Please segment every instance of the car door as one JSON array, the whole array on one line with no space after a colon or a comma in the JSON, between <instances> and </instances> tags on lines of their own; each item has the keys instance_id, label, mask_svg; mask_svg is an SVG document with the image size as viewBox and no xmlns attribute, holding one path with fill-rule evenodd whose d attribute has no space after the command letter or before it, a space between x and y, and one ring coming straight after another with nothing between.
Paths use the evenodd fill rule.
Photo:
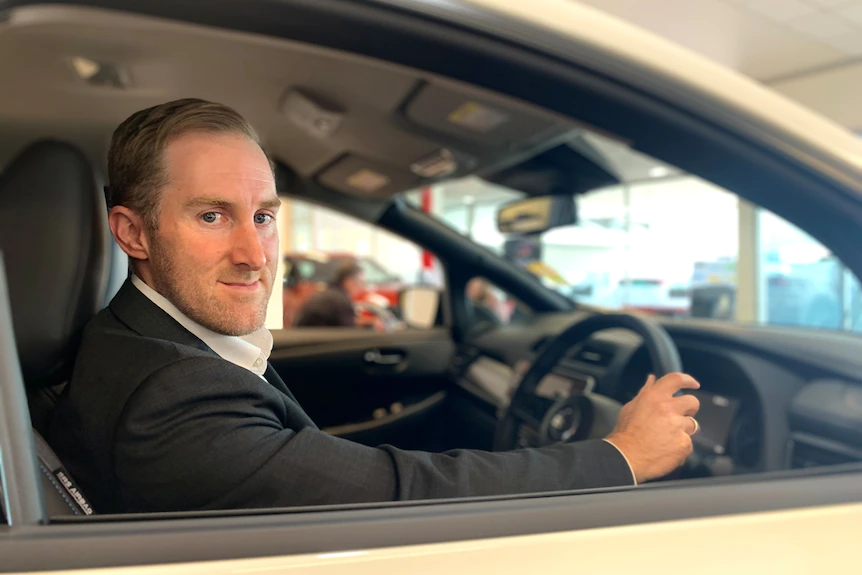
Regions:
<instances>
[{"instance_id":1,"label":"car door","mask_svg":"<svg viewBox=\"0 0 862 575\"><path fill-rule=\"evenodd\" d=\"M275 334L275 342L270 361L309 415L320 427L332 434L370 445L389 443L405 448L431 449L428 438L445 405L449 381L448 368L454 348L449 329L441 327L395 334L377 334L360 330L331 328L292 330Z\"/></svg>"},{"instance_id":2,"label":"car door","mask_svg":"<svg viewBox=\"0 0 862 575\"><path fill-rule=\"evenodd\" d=\"M301 211L316 222L313 244L300 255L290 254L285 257L296 280L285 284L284 307L295 306L297 314L312 294L308 293L301 298L293 297L299 289L314 292L328 288L341 262L360 262L367 288L353 298L358 320L362 324L362 313L374 321L358 327L298 327L290 324L273 331L274 341L270 362L317 425L331 434L369 445L392 444L407 449L437 450L444 447L441 426L450 386L449 367L454 348L450 330L441 320L434 325L420 327L405 322L401 316L399 297L403 291L417 284L423 272L423 251L413 243L359 220L320 206L312 206L296 198L282 200L292 204L284 209ZM281 235L285 253L302 240L298 228L289 228ZM370 253L356 254L349 251L361 245L369 246Z\"/></svg>"}]
</instances>

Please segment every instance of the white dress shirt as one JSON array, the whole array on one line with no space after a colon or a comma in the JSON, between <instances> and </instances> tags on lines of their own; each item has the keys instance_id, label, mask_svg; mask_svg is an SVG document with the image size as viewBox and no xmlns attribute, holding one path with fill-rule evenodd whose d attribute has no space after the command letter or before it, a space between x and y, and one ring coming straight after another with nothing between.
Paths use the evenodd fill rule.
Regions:
<instances>
[{"instance_id":1,"label":"white dress shirt","mask_svg":"<svg viewBox=\"0 0 862 575\"><path fill-rule=\"evenodd\" d=\"M267 362L272 350L273 340L271 332L264 327L244 336L230 336L217 333L201 325L188 317L167 299L152 288L137 276L133 274L131 282L140 292L190 332L197 337L222 358L236 365L249 370L265 380L264 373L267 367Z\"/></svg>"}]
</instances>

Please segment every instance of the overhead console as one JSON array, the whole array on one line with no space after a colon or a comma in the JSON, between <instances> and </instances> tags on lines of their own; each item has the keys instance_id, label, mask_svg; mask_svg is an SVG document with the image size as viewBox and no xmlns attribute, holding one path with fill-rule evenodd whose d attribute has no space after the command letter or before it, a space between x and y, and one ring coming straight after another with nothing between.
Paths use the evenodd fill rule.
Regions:
<instances>
[{"instance_id":1,"label":"overhead console","mask_svg":"<svg viewBox=\"0 0 862 575\"><path fill-rule=\"evenodd\" d=\"M371 157L360 150L350 150L318 171L315 179L324 186L352 196L373 199L382 198L448 178L461 177L475 173L490 173L539 155L550 147L575 137L572 126L558 119L524 104L464 87L422 82L406 98L389 119L397 129L425 142L424 153L408 156L403 153L390 155L386 161ZM351 119L348 109L345 121Z\"/></svg>"},{"instance_id":2,"label":"overhead console","mask_svg":"<svg viewBox=\"0 0 862 575\"><path fill-rule=\"evenodd\" d=\"M412 95L403 108L404 115L411 122L438 134L445 134L462 142L505 151L528 147L561 132L559 123L547 117L540 116L523 107L503 99L474 94L465 90L427 83Z\"/></svg>"},{"instance_id":3,"label":"overhead console","mask_svg":"<svg viewBox=\"0 0 862 575\"><path fill-rule=\"evenodd\" d=\"M325 186L349 195L358 195L368 198L385 198L402 191L418 187L422 181L418 176L398 166L391 165L352 154L347 154L323 170L317 177L318 181Z\"/></svg>"}]
</instances>

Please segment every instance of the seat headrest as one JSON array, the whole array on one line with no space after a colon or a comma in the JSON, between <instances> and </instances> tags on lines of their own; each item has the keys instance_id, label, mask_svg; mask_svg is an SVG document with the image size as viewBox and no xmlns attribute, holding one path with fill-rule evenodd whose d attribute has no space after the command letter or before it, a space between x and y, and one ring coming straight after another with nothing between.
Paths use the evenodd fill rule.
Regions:
<instances>
[{"instance_id":1,"label":"seat headrest","mask_svg":"<svg viewBox=\"0 0 862 575\"><path fill-rule=\"evenodd\" d=\"M81 329L102 304L107 259L106 214L98 199L98 190L93 169L85 155L72 145L55 141L40 141L24 149L0 174L0 245L6 264L15 336L25 382L29 388L56 385L69 375Z\"/></svg>"}]
</instances>

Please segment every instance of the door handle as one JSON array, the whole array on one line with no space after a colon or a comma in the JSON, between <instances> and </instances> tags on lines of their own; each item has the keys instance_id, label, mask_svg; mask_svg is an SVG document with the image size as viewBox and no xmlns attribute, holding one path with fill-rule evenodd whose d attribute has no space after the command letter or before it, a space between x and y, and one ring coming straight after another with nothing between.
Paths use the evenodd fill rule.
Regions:
<instances>
[{"instance_id":1,"label":"door handle","mask_svg":"<svg viewBox=\"0 0 862 575\"><path fill-rule=\"evenodd\" d=\"M392 366L400 364L405 359L405 354L397 352L389 353L383 353L378 349L365 351L364 357L364 361L369 364L384 366Z\"/></svg>"}]
</instances>

